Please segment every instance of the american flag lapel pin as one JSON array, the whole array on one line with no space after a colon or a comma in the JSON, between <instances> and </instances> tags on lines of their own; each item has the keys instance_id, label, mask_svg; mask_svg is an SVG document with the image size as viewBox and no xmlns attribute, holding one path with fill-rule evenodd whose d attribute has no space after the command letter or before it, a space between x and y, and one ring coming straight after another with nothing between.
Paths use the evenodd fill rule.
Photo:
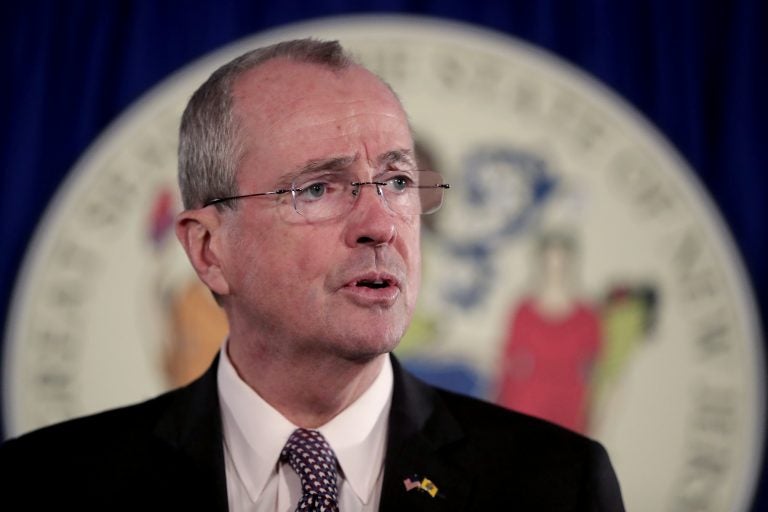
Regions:
<instances>
[{"instance_id":1,"label":"american flag lapel pin","mask_svg":"<svg viewBox=\"0 0 768 512\"><path fill-rule=\"evenodd\" d=\"M411 491L411 490L420 488L421 484L421 481L419 477L413 474L412 477L408 477L403 480L404 485L407 491Z\"/></svg>"},{"instance_id":2,"label":"american flag lapel pin","mask_svg":"<svg viewBox=\"0 0 768 512\"><path fill-rule=\"evenodd\" d=\"M428 494L433 498L437 496L438 492L438 487L428 478L422 478L417 475L412 475L403 480L406 491L410 491L414 489L418 489Z\"/></svg>"}]
</instances>

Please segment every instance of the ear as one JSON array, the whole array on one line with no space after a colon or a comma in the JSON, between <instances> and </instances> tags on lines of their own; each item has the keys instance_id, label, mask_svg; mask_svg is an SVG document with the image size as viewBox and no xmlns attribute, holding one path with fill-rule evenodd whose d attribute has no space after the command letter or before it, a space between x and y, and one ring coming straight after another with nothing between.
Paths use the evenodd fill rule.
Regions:
<instances>
[{"instance_id":1,"label":"ear","mask_svg":"<svg viewBox=\"0 0 768 512\"><path fill-rule=\"evenodd\" d=\"M220 213L214 208L205 208L201 209L183 211L176 217L176 234L200 280L206 284L211 291L221 296L228 295L230 288L221 265L223 255L221 240L222 233Z\"/></svg>"}]
</instances>

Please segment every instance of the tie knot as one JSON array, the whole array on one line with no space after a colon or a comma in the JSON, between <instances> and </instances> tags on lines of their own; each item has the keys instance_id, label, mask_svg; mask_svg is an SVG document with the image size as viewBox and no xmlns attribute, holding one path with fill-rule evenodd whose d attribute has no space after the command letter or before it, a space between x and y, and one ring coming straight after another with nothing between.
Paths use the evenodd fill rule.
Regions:
<instances>
[{"instance_id":1,"label":"tie knot","mask_svg":"<svg viewBox=\"0 0 768 512\"><path fill-rule=\"evenodd\" d=\"M281 461L287 462L299 476L301 480L303 495L296 510L300 511L328 510L338 510L337 505L336 467L337 463L335 455L330 446L320 432L299 428L294 431L286 443L281 453Z\"/></svg>"}]
</instances>

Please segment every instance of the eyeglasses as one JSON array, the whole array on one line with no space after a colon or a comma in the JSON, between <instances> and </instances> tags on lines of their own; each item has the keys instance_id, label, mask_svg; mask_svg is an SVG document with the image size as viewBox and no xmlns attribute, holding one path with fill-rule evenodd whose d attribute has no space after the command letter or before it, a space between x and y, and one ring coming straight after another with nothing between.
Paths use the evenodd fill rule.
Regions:
<instances>
[{"instance_id":1,"label":"eyeglasses","mask_svg":"<svg viewBox=\"0 0 768 512\"><path fill-rule=\"evenodd\" d=\"M360 194L361 187L368 185L374 186L378 196L382 197L385 205L396 214L405 215L432 214L441 207L445 190L451 186L443 181L442 176L437 172L428 170L402 171L386 171L375 177L374 181L356 182L349 173L329 172L301 176L293 181L290 188L258 193L211 199L205 202L203 207L246 198L271 195L282 196L290 193L293 209L307 220L314 222L333 219L342 216L351 210Z\"/></svg>"}]
</instances>

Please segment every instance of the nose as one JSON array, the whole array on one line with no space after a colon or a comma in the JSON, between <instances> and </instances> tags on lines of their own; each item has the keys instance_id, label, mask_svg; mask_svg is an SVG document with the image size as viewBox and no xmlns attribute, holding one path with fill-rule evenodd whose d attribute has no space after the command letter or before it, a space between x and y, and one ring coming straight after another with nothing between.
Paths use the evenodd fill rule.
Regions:
<instances>
[{"instance_id":1,"label":"nose","mask_svg":"<svg viewBox=\"0 0 768 512\"><path fill-rule=\"evenodd\" d=\"M359 183L355 191L355 202L348 215L345 236L345 240L348 246L366 245L377 246L391 244L397 236L396 222L397 216L386 204L381 186L373 182Z\"/></svg>"}]
</instances>

